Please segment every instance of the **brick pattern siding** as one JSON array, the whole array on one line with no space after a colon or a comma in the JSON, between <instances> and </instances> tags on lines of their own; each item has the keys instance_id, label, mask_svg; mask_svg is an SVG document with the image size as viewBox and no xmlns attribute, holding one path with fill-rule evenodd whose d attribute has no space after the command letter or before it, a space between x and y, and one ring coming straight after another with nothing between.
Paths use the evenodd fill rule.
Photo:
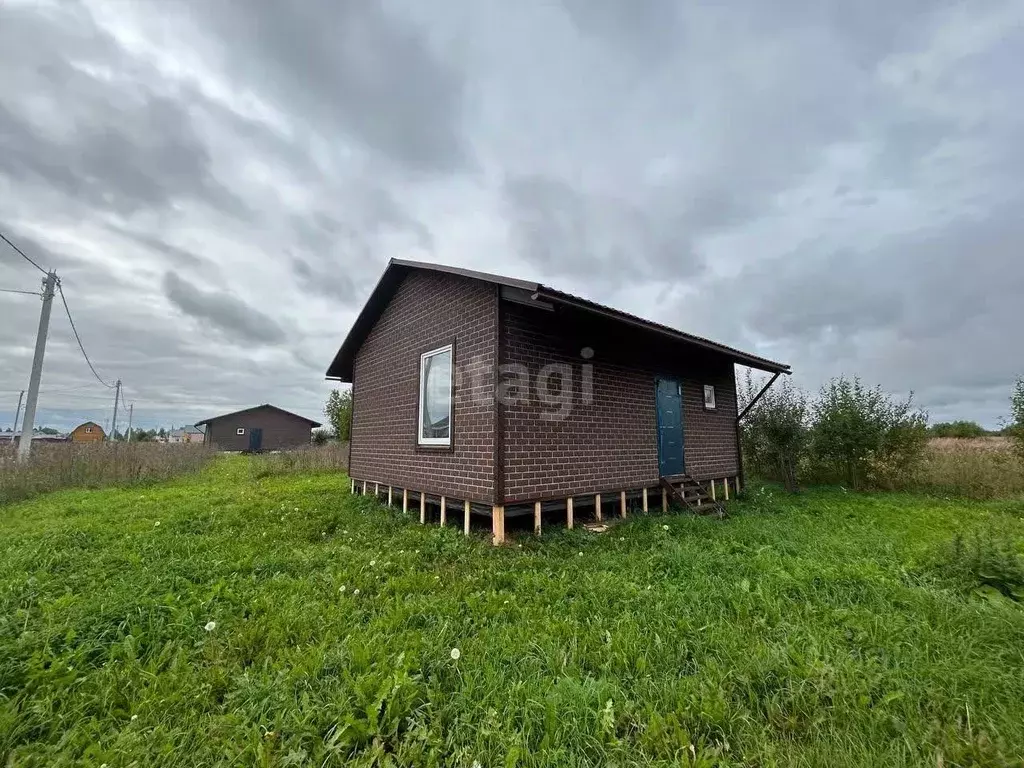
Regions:
<instances>
[{"instance_id":1,"label":"brick pattern siding","mask_svg":"<svg viewBox=\"0 0 1024 768\"><path fill-rule=\"evenodd\" d=\"M224 451L248 451L251 428L262 428L262 450L285 450L308 446L311 442L312 428L309 422L292 415L268 408L258 408L233 415L211 419L206 426L205 441ZM244 435L237 435L238 427L245 430Z\"/></svg>"},{"instance_id":2,"label":"brick pattern siding","mask_svg":"<svg viewBox=\"0 0 1024 768\"><path fill-rule=\"evenodd\" d=\"M658 483L658 465L655 378L660 375L679 379L683 385L683 414L686 471L699 479L721 478L738 474L735 429L736 404L734 367L727 359L636 334L601 321L545 312L506 302L502 310L502 362L526 365L534 382L541 367L554 363L572 366L572 411L564 421L549 418L556 408L541 402L535 385L527 397L504 405L504 497L506 502L635 488ZM583 402L581 350L588 346L594 349L591 405ZM717 410L704 411L703 384L716 386Z\"/></svg>"},{"instance_id":3,"label":"brick pattern siding","mask_svg":"<svg viewBox=\"0 0 1024 768\"><path fill-rule=\"evenodd\" d=\"M495 412L493 403L495 358L497 347L497 288L490 284L462 277L415 270L403 281L355 357L353 376L354 395L350 471L353 478L484 503L494 503ZM454 343L455 385L452 430L452 449L417 446L420 354Z\"/></svg>"}]
</instances>

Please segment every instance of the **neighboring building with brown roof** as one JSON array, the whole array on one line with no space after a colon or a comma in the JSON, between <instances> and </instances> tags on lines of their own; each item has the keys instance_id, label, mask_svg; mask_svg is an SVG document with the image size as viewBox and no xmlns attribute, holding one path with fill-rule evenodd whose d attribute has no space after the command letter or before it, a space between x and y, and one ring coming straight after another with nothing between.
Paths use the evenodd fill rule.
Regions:
<instances>
[{"instance_id":1,"label":"neighboring building with brown roof","mask_svg":"<svg viewBox=\"0 0 1024 768\"><path fill-rule=\"evenodd\" d=\"M88 421L73 429L69 436L71 441L76 443L99 442L105 440L105 433L102 427L98 424L92 421Z\"/></svg>"},{"instance_id":2,"label":"neighboring building with brown roof","mask_svg":"<svg viewBox=\"0 0 1024 768\"><path fill-rule=\"evenodd\" d=\"M695 504L738 488L740 473L735 363L776 374L789 373L789 367L535 283L433 264L391 260L329 368L326 376L354 386L349 471L354 482L399 489L404 496L463 512L466 504L491 517L496 541L503 541L505 515L534 514L538 528L540 511L561 507L571 525L573 507L589 506L597 518L627 504L662 506L663 496Z\"/></svg>"},{"instance_id":3,"label":"neighboring building with brown roof","mask_svg":"<svg viewBox=\"0 0 1024 768\"><path fill-rule=\"evenodd\" d=\"M267 404L257 406L211 418L195 423L196 428L205 425L204 442L225 451L259 452L264 451L286 450L309 445L312 438L311 429L321 426L318 422Z\"/></svg>"}]
</instances>

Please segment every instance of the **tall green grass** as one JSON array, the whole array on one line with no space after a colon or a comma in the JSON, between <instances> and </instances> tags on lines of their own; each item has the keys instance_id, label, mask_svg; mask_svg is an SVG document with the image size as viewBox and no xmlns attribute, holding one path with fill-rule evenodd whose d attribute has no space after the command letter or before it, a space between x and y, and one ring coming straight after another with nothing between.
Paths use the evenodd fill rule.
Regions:
<instances>
[{"instance_id":1,"label":"tall green grass","mask_svg":"<svg viewBox=\"0 0 1024 768\"><path fill-rule=\"evenodd\" d=\"M61 489L78 487L95 488L110 486L126 486L163 480L200 470L217 454L213 449L202 445L106 442L80 444L64 443L33 445L29 460L22 462L18 461L12 448L0 453L0 505Z\"/></svg>"},{"instance_id":2,"label":"tall green grass","mask_svg":"<svg viewBox=\"0 0 1024 768\"><path fill-rule=\"evenodd\" d=\"M762 493L725 522L681 516L637 516L601 535L549 526L540 540L518 531L509 547L491 548L483 531L467 540L458 529L422 525L365 497L351 497L344 474L254 476L247 457L232 457L197 475L146 488L62 492L0 509L0 765L80 765L678 766L1020 765L1024 757L1024 610L1009 597L978 598L942 560L958 533L998 528L1018 550L1024 534L1024 510L1010 503L959 503L914 496L809 492L796 498Z\"/></svg>"}]
</instances>

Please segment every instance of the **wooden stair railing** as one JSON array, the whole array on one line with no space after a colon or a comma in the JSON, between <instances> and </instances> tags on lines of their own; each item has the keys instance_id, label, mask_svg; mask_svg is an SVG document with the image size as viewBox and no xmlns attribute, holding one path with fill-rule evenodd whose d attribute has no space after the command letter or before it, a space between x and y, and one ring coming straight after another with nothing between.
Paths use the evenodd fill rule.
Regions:
<instances>
[{"instance_id":1,"label":"wooden stair railing","mask_svg":"<svg viewBox=\"0 0 1024 768\"><path fill-rule=\"evenodd\" d=\"M713 500L701 484L689 475L684 474L668 477L662 476L659 483L668 493L670 497L695 514L715 516L719 518L729 517L725 506L717 500Z\"/></svg>"}]
</instances>

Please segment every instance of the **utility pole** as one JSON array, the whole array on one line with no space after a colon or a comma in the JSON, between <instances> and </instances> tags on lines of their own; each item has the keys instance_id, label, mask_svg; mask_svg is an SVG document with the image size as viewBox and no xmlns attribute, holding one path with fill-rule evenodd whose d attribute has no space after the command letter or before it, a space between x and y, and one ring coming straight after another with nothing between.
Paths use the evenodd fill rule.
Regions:
<instances>
[{"instance_id":1,"label":"utility pole","mask_svg":"<svg viewBox=\"0 0 1024 768\"><path fill-rule=\"evenodd\" d=\"M131 442L132 436L132 430L133 410L134 404L132 403L129 407L129 417L127 437L127 442Z\"/></svg>"},{"instance_id":2,"label":"utility pole","mask_svg":"<svg viewBox=\"0 0 1024 768\"><path fill-rule=\"evenodd\" d=\"M42 305L24 415L22 430L17 455L19 461L26 461L30 455L34 424L50 317L57 277L55 272L49 271L43 283Z\"/></svg>"},{"instance_id":3,"label":"utility pole","mask_svg":"<svg viewBox=\"0 0 1024 768\"><path fill-rule=\"evenodd\" d=\"M26 391L22 390L19 396L19 401L15 416L13 427L12 442L13 446L13 436L16 435L18 428L18 421L20 414L24 396Z\"/></svg>"},{"instance_id":4,"label":"utility pole","mask_svg":"<svg viewBox=\"0 0 1024 768\"><path fill-rule=\"evenodd\" d=\"M115 396L112 421L111 426L111 439L116 441L116 435L117 413L121 387L121 380L117 379L115 386Z\"/></svg>"}]
</instances>

